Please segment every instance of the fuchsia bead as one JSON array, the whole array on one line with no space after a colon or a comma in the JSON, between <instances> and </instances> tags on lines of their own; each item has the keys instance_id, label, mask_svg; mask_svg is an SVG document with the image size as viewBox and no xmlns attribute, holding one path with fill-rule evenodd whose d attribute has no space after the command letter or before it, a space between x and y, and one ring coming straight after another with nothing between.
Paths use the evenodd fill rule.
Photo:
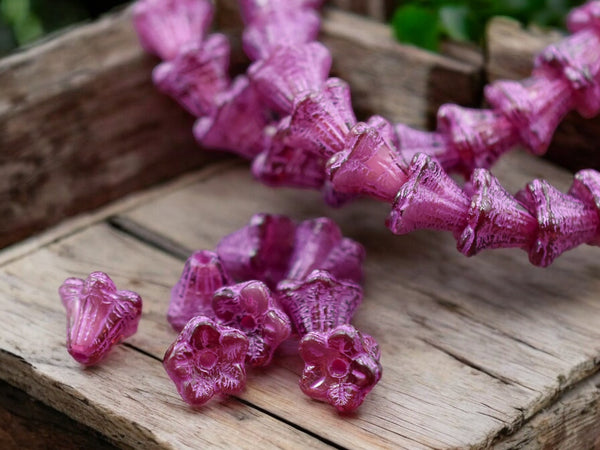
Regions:
<instances>
[{"instance_id":1,"label":"fuchsia bead","mask_svg":"<svg viewBox=\"0 0 600 450\"><path fill-rule=\"evenodd\" d=\"M210 115L198 119L194 127L194 136L199 143L207 147L229 151L250 159L260 153L267 145L268 139L264 132L264 128L269 123L269 118L254 88L245 76L239 76L233 82L229 90L220 94L215 98L216 104L215 111Z\"/></svg>"},{"instance_id":2,"label":"fuchsia bead","mask_svg":"<svg viewBox=\"0 0 600 450\"><path fill-rule=\"evenodd\" d=\"M214 312L212 308L212 300L214 292L224 286L232 283L217 254L209 251L198 251L191 255L186 262L181 277L172 290L167 319L176 331L180 331L191 318L201 315L214 318Z\"/></svg>"},{"instance_id":3,"label":"fuchsia bead","mask_svg":"<svg viewBox=\"0 0 600 450\"><path fill-rule=\"evenodd\" d=\"M67 278L59 289L59 294L67 313L67 350L76 361L87 366L93 365L104 359L112 348L136 332L142 311L142 300L137 293L125 290L118 290L108 275L102 272L93 272L84 280L77 278Z\"/></svg>"},{"instance_id":4,"label":"fuchsia bead","mask_svg":"<svg viewBox=\"0 0 600 450\"><path fill-rule=\"evenodd\" d=\"M345 150L334 155L327 163L327 172L335 190L343 193L354 194L365 194L381 200L390 202L405 182L406 178L404 164L402 160L376 130L363 123L358 123L348 133Z\"/></svg>"},{"instance_id":5,"label":"fuchsia bead","mask_svg":"<svg viewBox=\"0 0 600 450\"><path fill-rule=\"evenodd\" d=\"M290 258L289 269L284 279L291 280L303 280L312 272L317 269L328 271L331 275L341 280L349 280L358 283L362 280L362 266L365 256L365 251L363 246L354 240L343 237L341 231L335 222L328 218L322 217L301 222L296 229L294 250Z\"/></svg>"},{"instance_id":6,"label":"fuchsia bead","mask_svg":"<svg viewBox=\"0 0 600 450\"><path fill-rule=\"evenodd\" d=\"M590 1L577 8L575 8L567 15L567 27L572 34L585 29L593 29L600 32L600 2L596 1Z\"/></svg>"},{"instance_id":7,"label":"fuchsia bead","mask_svg":"<svg viewBox=\"0 0 600 450\"><path fill-rule=\"evenodd\" d=\"M338 152L343 150L347 136L350 130L356 123L356 118L352 109L350 91L348 84L338 78L329 78L321 91L310 91L298 96L294 100L291 116L289 120L289 133L291 142L299 149L311 152L317 157L329 158Z\"/></svg>"},{"instance_id":8,"label":"fuchsia bead","mask_svg":"<svg viewBox=\"0 0 600 450\"><path fill-rule=\"evenodd\" d=\"M199 407L218 394L233 394L241 392L245 388L246 374L244 363L249 345L248 338L240 331L217 323L207 317L197 316L188 322L175 341L166 352L163 361L164 368L174 383L181 397L189 404L195 407Z\"/></svg>"},{"instance_id":9,"label":"fuchsia bead","mask_svg":"<svg viewBox=\"0 0 600 450\"><path fill-rule=\"evenodd\" d=\"M556 127L573 106L573 100L569 84L563 78L550 78L539 73L530 78L519 81L498 81L485 87L485 97L495 110L504 115L512 124L519 134L521 141L532 152L539 155L546 152Z\"/></svg>"},{"instance_id":10,"label":"fuchsia bead","mask_svg":"<svg viewBox=\"0 0 600 450\"><path fill-rule=\"evenodd\" d=\"M466 173L470 173L477 167L489 167L503 154L519 142L519 137L513 125L502 115L490 110L465 108L455 105L447 104L440 107L437 114L438 132L446 136L449 147L459 155L460 164Z\"/></svg>"},{"instance_id":11,"label":"fuchsia bead","mask_svg":"<svg viewBox=\"0 0 600 450\"><path fill-rule=\"evenodd\" d=\"M253 367L265 366L269 364L277 347L291 335L291 323L286 314L281 310L268 287L262 282L255 280L221 288L215 292L212 305L217 318L222 324L243 331L249 341L249 345L246 357L246 363Z\"/></svg>"},{"instance_id":12,"label":"fuchsia bead","mask_svg":"<svg viewBox=\"0 0 600 450\"><path fill-rule=\"evenodd\" d=\"M327 271L315 270L304 279L299 281L282 281L278 286L279 298L301 338L300 353L306 365L299 384L303 392L312 398L329 403L341 412L352 412L359 406L381 377L380 353L377 344L371 336L362 333L348 324L362 299L362 290L359 285L351 281L338 280Z\"/></svg>"},{"instance_id":13,"label":"fuchsia bead","mask_svg":"<svg viewBox=\"0 0 600 450\"><path fill-rule=\"evenodd\" d=\"M532 263L539 266L545 267L551 264L553 260L565 251L592 240L596 235L599 222L597 211L580 200L567 194L563 194L544 180L534 180L528 184L526 188L517 194L517 198L523 202L537 218L538 226L535 235L535 239L529 251L529 258Z\"/></svg>"},{"instance_id":14,"label":"fuchsia bead","mask_svg":"<svg viewBox=\"0 0 600 450\"><path fill-rule=\"evenodd\" d=\"M527 250L531 244L531 238L537 227L537 222L525 207L507 192L487 169L476 169L473 173L471 179L471 202L466 215L466 224L460 235L456 234L458 250L469 257L484 249L491 248L504 248L517 247Z\"/></svg>"},{"instance_id":15,"label":"fuchsia bead","mask_svg":"<svg viewBox=\"0 0 600 450\"><path fill-rule=\"evenodd\" d=\"M296 9L291 4L284 7L264 10L254 16L243 32L242 39L244 51L251 60L258 60L268 58L280 46L291 48L315 41L318 35L320 24L319 16L313 10L306 8Z\"/></svg>"},{"instance_id":16,"label":"fuchsia bead","mask_svg":"<svg viewBox=\"0 0 600 450\"><path fill-rule=\"evenodd\" d=\"M466 213L469 207L469 200L458 185L450 178L437 161L424 154L417 154L409 166L407 180L398 193L385 225L397 234L404 234L422 228L450 231L456 234L461 231Z\"/></svg>"},{"instance_id":17,"label":"fuchsia bead","mask_svg":"<svg viewBox=\"0 0 600 450\"><path fill-rule=\"evenodd\" d=\"M278 46L265 58L253 63L248 70L248 75L251 81L265 102L276 111L286 114L291 114L296 96L307 93L320 91L327 79L331 64L331 55L328 49L318 42L312 42L295 46Z\"/></svg>"},{"instance_id":18,"label":"fuchsia bead","mask_svg":"<svg viewBox=\"0 0 600 450\"><path fill-rule=\"evenodd\" d=\"M590 118L600 113L600 36L595 29L584 29L559 42L549 46L540 53L535 60L536 71L547 72L552 76L564 79L570 86L573 99L573 106L582 116Z\"/></svg>"},{"instance_id":19,"label":"fuchsia bead","mask_svg":"<svg viewBox=\"0 0 600 450\"><path fill-rule=\"evenodd\" d=\"M196 116L209 115L213 113L216 107L216 96L228 89L230 81L228 71L230 51L229 42L225 36L218 34L212 34L205 42L186 47L174 59L162 63L153 70L153 80L159 90L175 99L189 112Z\"/></svg>"},{"instance_id":20,"label":"fuchsia bead","mask_svg":"<svg viewBox=\"0 0 600 450\"><path fill-rule=\"evenodd\" d=\"M285 216L268 214L254 214L248 225L235 232L221 239L217 246L216 250L227 272L235 281L260 280L272 288L283 278L287 271L290 257L294 247L295 231L296 227L292 220Z\"/></svg>"},{"instance_id":21,"label":"fuchsia bead","mask_svg":"<svg viewBox=\"0 0 600 450\"><path fill-rule=\"evenodd\" d=\"M133 22L141 44L145 50L158 56L162 59L167 61L175 58L181 50L189 45L193 46L201 43L213 17L213 10L211 2L207 0L138 0L133 6Z\"/></svg>"},{"instance_id":22,"label":"fuchsia bead","mask_svg":"<svg viewBox=\"0 0 600 450\"><path fill-rule=\"evenodd\" d=\"M268 148L263 151L254 159L251 171L255 178L270 186L286 186L302 188L321 188L326 180L324 171L325 163L324 159L305 149L297 146L295 142L290 138L289 123L290 116L286 116L280 123L277 130L271 140Z\"/></svg>"}]
</instances>

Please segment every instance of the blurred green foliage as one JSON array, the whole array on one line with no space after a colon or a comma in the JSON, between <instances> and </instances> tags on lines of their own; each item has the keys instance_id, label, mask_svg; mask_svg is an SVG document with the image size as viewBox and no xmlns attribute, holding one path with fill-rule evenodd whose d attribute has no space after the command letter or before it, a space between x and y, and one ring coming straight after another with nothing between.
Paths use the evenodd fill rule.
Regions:
<instances>
[{"instance_id":1,"label":"blurred green foliage","mask_svg":"<svg viewBox=\"0 0 600 450\"><path fill-rule=\"evenodd\" d=\"M441 40L448 38L461 41L471 42L481 45L484 37L485 29L488 20L495 16L506 16L514 18L526 25L534 23L541 26L564 28L565 18L570 9L585 2L583 0L400 0L393 16L392 21L394 32L398 40L435 51L438 49Z\"/></svg>"},{"instance_id":2,"label":"blurred green foliage","mask_svg":"<svg viewBox=\"0 0 600 450\"><path fill-rule=\"evenodd\" d=\"M126 0L0 0L0 54L4 54L18 46L26 44L48 33L80 21L95 17L120 3L125 3Z\"/></svg>"}]
</instances>

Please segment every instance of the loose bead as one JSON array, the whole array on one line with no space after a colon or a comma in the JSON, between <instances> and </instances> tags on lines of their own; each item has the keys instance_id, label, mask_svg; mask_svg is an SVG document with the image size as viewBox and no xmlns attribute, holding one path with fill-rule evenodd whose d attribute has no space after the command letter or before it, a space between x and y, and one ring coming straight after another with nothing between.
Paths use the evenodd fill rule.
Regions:
<instances>
[{"instance_id":1,"label":"loose bead","mask_svg":"<svg viewBox=\"0 0 600 450\"><path fill-rule=\"evenodd\" d=\"M90 366L96 364L106 357L113 347L134 334L137 330L142 311L142 299L137 293L125 290L118 290L108 275L102 272L93 272L85 280L77 278L67 278L59 289L59 294L67 313L67 350L74 359L85 366Z\"/></svg>"}]
</instances>

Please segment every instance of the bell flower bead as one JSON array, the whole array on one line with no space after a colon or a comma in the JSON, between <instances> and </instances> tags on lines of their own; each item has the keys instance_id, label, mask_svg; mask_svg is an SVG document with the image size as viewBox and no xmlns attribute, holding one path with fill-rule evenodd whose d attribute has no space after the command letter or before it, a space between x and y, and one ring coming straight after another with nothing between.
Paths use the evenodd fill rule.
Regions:
<instances>
[{"instance_id":1,"label":"bell flower bead","mask_svg":"<svg viewBox=\"0 0 600 450\"><path fill-rule=\"evenodd\" d=\"M158 56L165 61L174 59L185 46L201 44L212 20L213 14L212 3L208 0L138 0L133 7L133 23L142 46L147 51Z\"/></svg>"},{"instance_id":2,"label":"bell flower bead","mask_svg":"<svg viewBox=\"0 0 600 450\"><path fill-rule=\"evenodd\" d=\"M180 331L191 318L200 315L214 317L214 313L212 309L212 299L214 292L222 286L230 284L231 280L225 270L217 254L209 251L199 251L192 254L186 262L180 278L172 289L170 302L168 310L167 319L171 325L176 331Z\"/></svg>"},{"instance_id":3,"label":"bell flower bead","mask_svg":"<svg viewBox=\"0 0 600 450\"><path fill-rule=\"evenodd\" d=\"M291 324L289 319L279 306L268 287L260 281L253 280L246 282L221 288L215 293L212 305L218 320L224 325L238 329L247 336L249 343L248 351L246 357L246 363L252 367L261 367L269 364L275 351L281 343L291 336Z\"/></svg>"},{"instance_id":4,"label":"bell flower bead","mask_svg":"<svg viewBox=\"0 0 600 450\"><path fill-rule=\"evenodd\" d=\"M142 311L142 299L137 293L125 290L118 290L113 282L107 274L102 272L93 272L84 280L76 278L69 278L59 287L59 294L67 313L67 349L70 355L78 362L87 367L98 363L105 358L113 347L134 334L137 330Z\"/></svg>"},{"instance_id":5,"label":"bell flower bead","mask_svg":"<svg viewBox=\"0 0 600 450\"><path fill-rule=\"evenodd\" d=\"M217 323L208 317L196 316L188 322L176 339L166 351L163 361L163 365L167 373L175 385L177 390L184 401L193 407L199 407L203 405L216 395L221 394L234 394L239 393L244 389L246 381L245 360L249 345L248 338L240 331Z\"/></svg>"}]
</instances>

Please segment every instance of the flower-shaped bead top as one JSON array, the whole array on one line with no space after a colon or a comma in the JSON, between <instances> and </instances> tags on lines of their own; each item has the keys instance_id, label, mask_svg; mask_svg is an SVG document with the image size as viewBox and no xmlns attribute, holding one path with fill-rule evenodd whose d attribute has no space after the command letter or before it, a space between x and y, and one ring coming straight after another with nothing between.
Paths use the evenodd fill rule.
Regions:
<instances>
[{"instance_id":1,"label":"flower-shaped bead top","mask_svg":"<svg viewBox=\"0 0 600 450\"><path fill-rule=\"evenodd\" d=\"M164 357L163 364L169 376L175 384L178 391L184 401L195 407L203 405L215 395L220 394L234 394L242 391L245 386L246 376L244 361L248 348L248 339L241 331L225 326L216 323L208 317L198 316L189 321L175 341L169 348Z\"/></svg>"},{"instance_id":2,"label":"flower-shaped bead top","mask_svg":"<svg viewBox=\"0 0 600 450\"><path fill-rule=\"evenodd\" d=\"M380 356L379 348L375 340L370 336L360 332L350 325L342 325L326 332L309 332L300 342L300 354L306 364L300 382L300 386L303 392L312 398L329 403L341 412L352 412L360 406L367 395L381 378L382 370L379 360Z\"/></svg>"},{"instance_id":3,"label":"flower-shaped bead top","mask_svg":"<svg viewBox=\"0 0 600 450\"><path fill-rule=\"evenodd\" d=\"M246 363L255 367L269 365L274 352L279 345L291 335L291 323L286 314L280 309L267 286L259 281L250 281L222 288L215 293L213 300L213 308L217 317L223 324L243 331L249 339L249 346L246 358Z\"/></svg>"},{"instance_id":4,"label":"flower-shaped bead top","mask_svg":"<svg viewBox=\"0 0 600 450\"><path fill-rule=\"evenodd\" d=\"M212 298L215 291L221 287L231 283L230 279L216 253L208 251L198 251L191 255L185 264L181 277L171 292L171 299L167 316L169 322L175 330L180 331L191 318L200 315L215 317L212 308Z\"/></svg>"},{"instance_id":5,"label":"flower-shaped bead top","mask_svg":"<svg viewBox=\"0 0 600 450\"><path fill-rule=\"evenodd\" d=\"M108 275L102 272L93 272L84 280L77 278L67 278L59 289L59 294L67 312L67 348L72 357L80 363L87 366L95 364L104 358L113 346L136 333L142 310L142 300L137 293L125 290L118 290Z\"/></svg>"}]
</instances>

